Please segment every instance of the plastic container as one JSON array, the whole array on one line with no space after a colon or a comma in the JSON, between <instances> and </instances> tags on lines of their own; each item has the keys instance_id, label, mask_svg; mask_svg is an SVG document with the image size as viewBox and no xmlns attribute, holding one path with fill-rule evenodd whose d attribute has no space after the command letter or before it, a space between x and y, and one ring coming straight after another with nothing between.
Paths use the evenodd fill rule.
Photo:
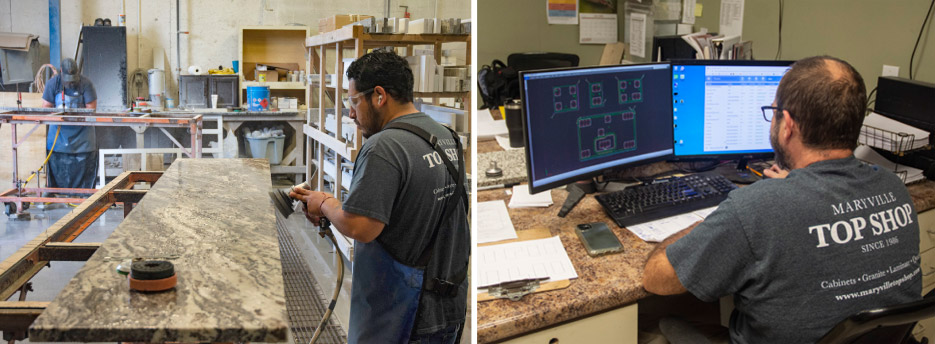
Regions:
<instances>
[{"instance_id":1,"label":"plastic container","mask_svg":"<svg viewBox=\"0 0 935 344\"><path fill-rule=\"evenodd\" d=\"M270 95L270 91L269 86L247 86L247 95L248 111L265 111L269 110L270 101L269 99Z\"/></svg>"},{"instance_id":2,"label":"plastic container","mask_svg":"<svg viewBox=\"0 0 935 344\"><path fill-rule=\"evenodd\" d=\"M248 145L248 153L253 158L261 158L268 159L271 165L277 165L281 163L284 147L285 136L278 136L280 137L258 138L246 138Z\"/></svg>"}]
</instances>

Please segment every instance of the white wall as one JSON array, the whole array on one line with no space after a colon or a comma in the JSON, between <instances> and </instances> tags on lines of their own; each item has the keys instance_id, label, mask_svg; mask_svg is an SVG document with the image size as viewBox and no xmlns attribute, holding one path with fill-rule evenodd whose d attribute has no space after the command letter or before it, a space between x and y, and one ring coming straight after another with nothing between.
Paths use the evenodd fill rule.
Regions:
<instances>
[{"instance_id":1,"label":"white wall","mask_svg":"<svg viewBox=\"0 0 935 344\"><path fill-rule=\"evenodd\" d=\"M191 32L181 37L181 64L183 71L190 65L197 65L206 69L222 65L228 68L237 57L237 44L239 28L243 26L300 24L309 26L313 35L318 31L318 19L337 14L355 13L383 17L386 4L383 0L212 0L203 1L181 0L181 30ZM168 0L61 0L62 57L73 56L81 23L92 24L96 18L110 18L115 26L122 7L126 3L128 72L141 68L145 70L153 67L153 50L165 55L169 94L176 94L176 17L176 1ZM42 61L49 61L49 35L48 0L0 0L0 31L25 32L40 35ZM470 18L470 1L450 0L393 0L390 9L390 17L403 17L403 9L398 6L406 6L414 19L427 17Z\"/></svg>"}]
</instances>

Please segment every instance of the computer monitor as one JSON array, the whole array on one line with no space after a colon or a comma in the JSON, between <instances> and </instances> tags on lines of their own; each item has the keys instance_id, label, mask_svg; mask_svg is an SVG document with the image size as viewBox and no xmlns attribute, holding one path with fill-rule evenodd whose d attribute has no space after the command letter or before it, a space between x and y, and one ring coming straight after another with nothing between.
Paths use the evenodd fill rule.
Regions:
<instances>
[{"instance_id":1,"label":"computer monitor","mask_svg":"<svg viewBox=\"0 0 935 344\"><path fill-rule=\"evenodd\" d=\"M524 134L530 191L535 193L611 171L619 168L663 160L671 157L673 151L672 138L672 89L670 63L665 63L557 69L520 72L521 96L523 106Z\"/></svg>"},{"instance_id":2,"label":"computer monitor","mask_svg":"<svg viewBox=\"0 0 935 344\"><path fill-rule=\"evenodd\" d=\"M770 123L765 121L760 107L772 104L781 78L789 68L793 61L680 60L672 62L672 83L674 154L676 159L703 158L735 159L772 157L773 151L769 140Z\"/></svg>"}]
</instances>

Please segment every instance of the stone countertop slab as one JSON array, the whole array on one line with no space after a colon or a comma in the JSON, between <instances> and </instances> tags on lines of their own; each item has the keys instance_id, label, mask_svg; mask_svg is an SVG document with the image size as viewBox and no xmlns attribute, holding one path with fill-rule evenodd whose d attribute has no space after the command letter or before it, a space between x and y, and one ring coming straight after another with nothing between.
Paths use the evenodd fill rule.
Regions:
<instances>
[{"instance_id":1,"label":"stone countertop slab","mask_svg":"<svg viewBox=\"0 0 935 344\"><path fill-rule=\"evenodd\" d=\"M269 164L262 159L181 159L173 163L141 201L36 320L30 328L29 334L32 341L115 342L284 342L287 338L288 324L274 210L267 194L271 184ZM105 257L158 257L179 255L172 260L179 281L175 288L165 292L143 293L129 290L127 278L114 270L121 260Z\"/></svg>"},{"instance_id":2,"label":"stone countertop slab","mask_svg":"<svg viewBox=\"0 0 935 344\"><path fill-rule=\"evenodd\" d=\"M501 184L520 183L527 181L527 173L525 161L525 150L511 150L509 151L500 151L478 154L477 169L478 173L476 175L478 188L479 187ZM496 162L498 166L503 172L501 177L487 177L484 172L492 166L492 162Z\"/></svg>"},{"instance_id":3,"label":"stone countertop slab","mask_svg":"<svg viewBox=\"0 0 935 344\"><path fill-rule=\"evenodd\" d=\"M624 228L614 225L593 196L586 197L564 218L559 218L557 214L568 193L562 187L551 190L554 204L547 208L508 208L510 216L517 231L534 228L547 228L553 236L559 236L579 276L568 288L526 295L519 301L515 302L504 299L477 303L477 333L478 343L487 343L507 339L631 304L650 295L642 286L641 281L645 259L656 244L645 242ZM597 257L590 257L574 232L576 224L605 221L620 240L624 248L624 252ZM935 181L925 181L907 186L919 213L935 208ZM477 201L508 200L510 196L502 188L478 192Z\"/></svg>"}]
</instances>

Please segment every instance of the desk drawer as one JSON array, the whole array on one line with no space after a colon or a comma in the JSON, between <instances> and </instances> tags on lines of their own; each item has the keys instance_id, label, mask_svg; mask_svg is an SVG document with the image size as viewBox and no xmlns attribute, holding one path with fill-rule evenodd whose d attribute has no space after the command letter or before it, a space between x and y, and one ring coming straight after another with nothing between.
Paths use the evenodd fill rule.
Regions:
<instances>
[{"instance_id":1,"label":"desk drawer","mask_svg":"<svg viewBox=\"0 0 935 344\"><path fill-rule=\"evenodd\" d=\"M920 234L920 252L923 252L935 247L935 209L931 210L918 214Z\"/></svg>"},{"instance_id":2,"label":"desk drawer","mask_svg":"<svg viewBox=\"0 0 935 344\"><path fill-rule=\"evenodd\" d=\"M923 288L922 289L923 296L928 291L932 289L933 285L935 285L935 249L930 249L920 254L921 262L920 261L921 268Z\"/></svg>"},{"instance_id":3,"label":"desk drawer","mask_svg":"<svg viewBox=\"0 0 935 344\"><path fill-rule=\"evenodd\" d=\"M637 327L638 307L635 303L631 305L564 324L525 335L521 337L502 342L512 344L546 344L579 343L637 343Z\"/></svg>"},{"instance_id":4,"label":"desk drawer","mask_svg":"<svg viewBox=\"0 0 935 344\"><path fill-rule=\"evenodd\" d=\"M930 318L919 321L916 326L913 330L913 335L917 340L921 342L922 338L925 337L929 338L930 341L935 338L935 318Z\"/></svg>"}]
</instances>

